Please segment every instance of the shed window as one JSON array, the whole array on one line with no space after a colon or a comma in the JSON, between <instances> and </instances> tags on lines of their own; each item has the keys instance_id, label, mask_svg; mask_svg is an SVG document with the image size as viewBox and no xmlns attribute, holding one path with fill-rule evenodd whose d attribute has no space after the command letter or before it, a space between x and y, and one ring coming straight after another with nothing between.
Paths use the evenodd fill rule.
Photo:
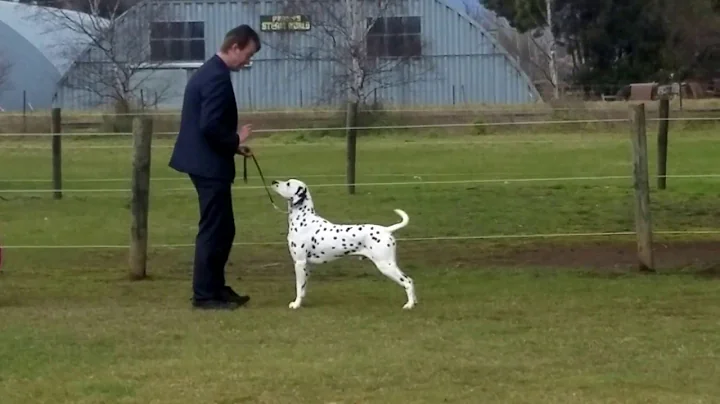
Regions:
<instances>
[{"instance_id":1,"label":"shed window","mask_svg":"<svg viewBox=\"0 0 720 404\"><path fill-rule=\"evenodd\" d=\"M150 57L152 62L174 62L205 61L205 41L204 22L200 21L182 21L180 22L152 22L150 32Z\"/></svg>"},{"instance_id":2,"label":"shed window","mask_svg":"<svg viewBox=\"0 0 720 404\"><path fill-rule=\"evenodd\" d=\"M421 23L420 17L407 16L403 17L383 17L375 19L369 18L367 22L369 28L366 40L367 52L368 56L373 58L380 57L405 58L417 57L422 56Z\"/></svg>"}]
</instances>

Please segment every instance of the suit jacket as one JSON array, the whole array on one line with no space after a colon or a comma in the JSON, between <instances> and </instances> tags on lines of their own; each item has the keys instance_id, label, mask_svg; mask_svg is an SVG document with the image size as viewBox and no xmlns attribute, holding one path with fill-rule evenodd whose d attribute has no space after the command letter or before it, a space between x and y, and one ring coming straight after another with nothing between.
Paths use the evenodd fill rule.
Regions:
<instances>
[{"instance_id":1,"label":"suit jacket","mask_svg":"<svg viewBox=\"0 0 720 404\"><path fill-rule=\"evenodd\" d=\"M203 64L189 79L185 89L179 133L168 165L179 172L212 179L234 181L236 173L234 157L239 145L237 130L238 120L236 102L229 69L216 54Z\"/></svg>"}]
</instances>

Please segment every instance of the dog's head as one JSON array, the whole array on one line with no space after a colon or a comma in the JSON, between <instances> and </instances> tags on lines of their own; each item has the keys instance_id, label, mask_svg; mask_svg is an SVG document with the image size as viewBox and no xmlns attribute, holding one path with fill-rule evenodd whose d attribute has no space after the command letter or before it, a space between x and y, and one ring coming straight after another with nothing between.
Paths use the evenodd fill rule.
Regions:
<instances>
[{"instance_id":1,"label":"dog's head","mask_svg":"<svg viewBox=\"0 0 720 404\"><path fill-rule=\"evenodd\" d=\"M286 181L272 181L271 185L271 189L283 198L288 201L291 209L306 206L312 207L312 203L307 185L302 181L294 179L290 179Z\"/></svg>"}]
</instances>

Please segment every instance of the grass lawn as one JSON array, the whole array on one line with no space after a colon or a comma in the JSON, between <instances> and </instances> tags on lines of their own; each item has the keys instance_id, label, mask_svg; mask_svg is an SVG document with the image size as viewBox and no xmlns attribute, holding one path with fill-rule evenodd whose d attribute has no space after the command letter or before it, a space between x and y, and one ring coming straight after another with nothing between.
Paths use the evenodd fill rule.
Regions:
<instances>
[{"instance_id":1,"label":"grass lawn","mask_svg":"<svg viewBox=\"0 0 720 404\"><path fill-rule=\"evenodd\" d=\"M49 192L51 167L49 140L0 140L0 239L6 247L0 283L0 402L5 403L535 403L712 403L720 396L716 375L720 369L720 297L717 281L696 274L716 262L718 235L658 236L660 275L632 275L632 238L575 238L544 240L452 239L520 234L622 232L634 229L631 179L611 177L631 175L629 138L626 132L444 137L402 134L362 137L359 144L358 195L348 196L343 186L344 154L342 139L277 136L254 141L258 158L268 179L295 177L308 182L319 213L334 222L397 222L393 208L403 208L411 217L410 225L398 233L400 266L415 279L420 303L412 312L401 311L405 293L366 262L348 259L317 267L310 280L306 307L295 313L286 307L294 297L294 274L284 245L286 218L271 208L251 162L249 184L236 183L235 206L238 235L228 271L229 284L252 296L250 307L231 313L196 313L189 308L192 249L182 246L193 242L197 219L196 199L188 180L167 168L171 141L155 140L150 221L151 253L148 281L127 281L129 218L130 138L66 140L63 146L64 199L54 202ZM669 178L669 189L652 195L655 230L720 230L720 178ZM720 141L714 128L671 131L670 175L719 174ZM650 137L651 172L655 172L655 139ZM561 180L568 177L606 177Z\"/></svg>"}]
</instances>

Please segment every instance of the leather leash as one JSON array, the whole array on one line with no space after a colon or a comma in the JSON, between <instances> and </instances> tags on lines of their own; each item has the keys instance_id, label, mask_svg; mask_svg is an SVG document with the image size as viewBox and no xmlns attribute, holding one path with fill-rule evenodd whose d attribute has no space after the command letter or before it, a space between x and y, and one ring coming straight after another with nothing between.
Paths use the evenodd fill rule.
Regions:
<instances>
[{"instance_id":1,"label":"leather leash","mask_svg":"<svg viewBox=\"0 0 720 404\"><path fill-rule=\"evenodd\" d=\"M289 213L286 211L284 211L277 206L274 201L271 193L268 187L264 176L260 166L254 154L252 154L251 157L256 167L258 172L264 188L269 199L273 207L278 211L284 213ZM243 179L244 183L248 184L248 176L247 165L248 157L244 155L243 164Z\"/></svg>"}]
</instances>

